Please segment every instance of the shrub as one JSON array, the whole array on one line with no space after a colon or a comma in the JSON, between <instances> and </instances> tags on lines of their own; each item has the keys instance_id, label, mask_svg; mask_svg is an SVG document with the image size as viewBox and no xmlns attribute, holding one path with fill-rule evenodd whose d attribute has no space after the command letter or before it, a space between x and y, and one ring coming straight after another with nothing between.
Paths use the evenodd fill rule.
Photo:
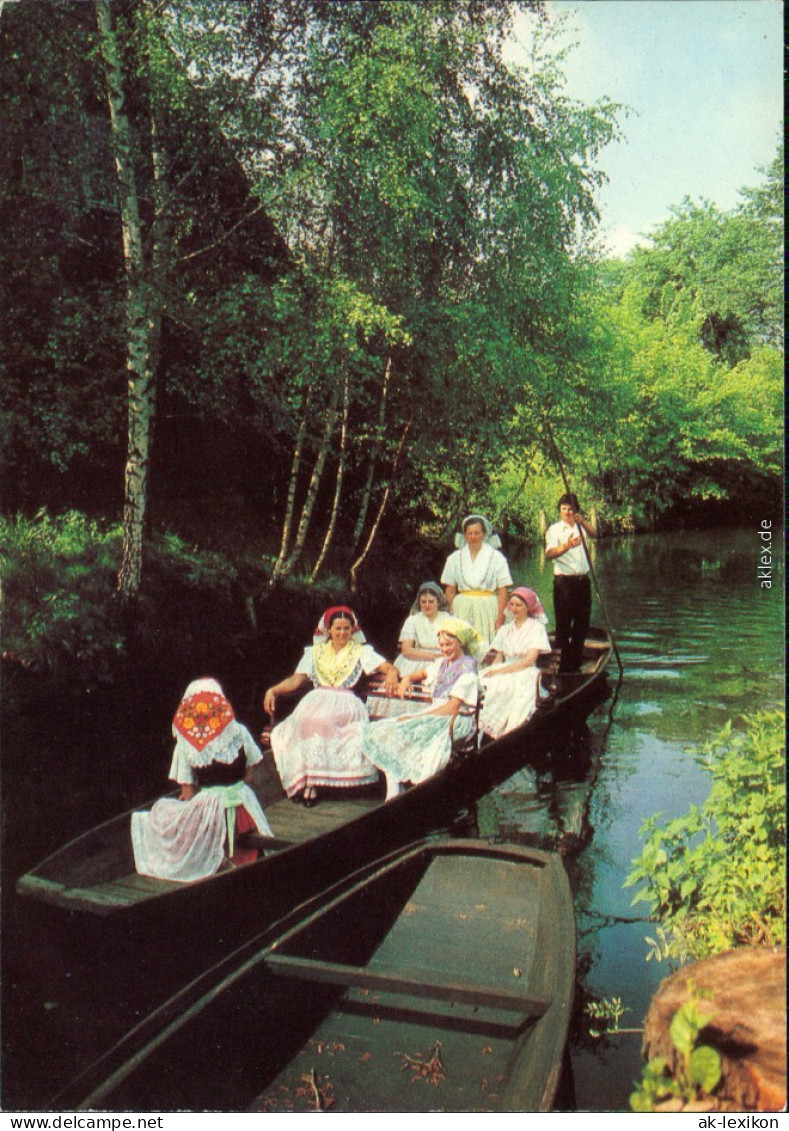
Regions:
<instances>
[{"instance_id":1,"label":"shrub","mask_svg":"<svg viewBox=\"0 0 789 1131\"><path fill-rule=\"evenodd\" d=\"M646 821L640 832L646 844L624 886L640 885L632 902L647 902L651 917L662 920L668 942L664 952L683 959L707 957L739 945L775 945L785 942L786 793L785 776L785 713L781 710L769 710L745 717L745 731L733 732L731 722L695 755L713 778L710 793L704 804L663 825L659 823L660 813Z\"/></svg>"},{"instance_id":2,"label":"shrub","mask_svg":"<svg viewBox=\"0 0 789 1131\"><path fill-rule=\"evenodd\" d=\"M122 649L122 642L113 625L112 606L120 541L120 527L98 523L75 510L53 517L43 509L32 519L21 516L12 519L0 517L0 577L3 587L3 653L35 670L51 670L73 660L94 667L98 676L105 673L110 656Z\"/></svg>"}]
</instances>

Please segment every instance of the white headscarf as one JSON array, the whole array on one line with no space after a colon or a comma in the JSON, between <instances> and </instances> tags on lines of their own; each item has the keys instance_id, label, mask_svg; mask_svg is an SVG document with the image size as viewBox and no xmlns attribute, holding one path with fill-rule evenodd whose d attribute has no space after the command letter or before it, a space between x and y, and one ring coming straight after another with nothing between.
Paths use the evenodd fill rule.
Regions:
<instances>
[{"instance_id":1,"label":"white headscarf","mask_svg":"<svg viewBox=\"0 0 789 1131\"><path fill-rule=\"evenodd\" d=\"M474 513L468 515L462 520L460 532L455 535L455 547L460 550L466 545L465 536L465 528L469 522L477 522L482 525L484 533L484 543L497 550L501 548L501 542L499 536L493 532L492 525L485 516Z\"/></svg>"}]
</instances>

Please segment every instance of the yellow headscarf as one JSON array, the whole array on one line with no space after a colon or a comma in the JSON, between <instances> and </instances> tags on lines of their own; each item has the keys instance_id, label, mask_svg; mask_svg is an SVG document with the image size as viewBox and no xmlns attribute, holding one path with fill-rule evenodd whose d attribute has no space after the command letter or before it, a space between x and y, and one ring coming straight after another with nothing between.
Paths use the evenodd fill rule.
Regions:
<instances>
[{"instance_id":1,"label":"yellow headscarf","mask_svg":"<svg viewBox=\"0 0 789 1131\"><path fill-rule=\"evenodd\" d=\"M464 652L472 656L477 656L482 649L483 645L482 637L470 624L458 618L452 617L441 622L438 630L439 634L446 633L458 639Z\"/></svg>"}]
</instances>

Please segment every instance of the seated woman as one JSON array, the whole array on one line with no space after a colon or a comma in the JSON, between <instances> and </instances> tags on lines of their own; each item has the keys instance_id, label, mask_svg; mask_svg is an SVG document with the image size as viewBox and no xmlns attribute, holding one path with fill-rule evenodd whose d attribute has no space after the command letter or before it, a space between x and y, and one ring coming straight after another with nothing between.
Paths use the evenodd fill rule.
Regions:
<instances>
[{"instance_id":1,"label":"seated woman","mask_svg":"<svg viewBox=\"0 0 789 1131\"><path fill-rule=\"evenodd\" d=\"M362 739L369 722L364 705L353 691L364 675L377 671L384 673L387 693L394 694L398 683L398 671L365 642L353 611L344 605L327 609L316 631L317 644L306 648L295 673L266 691L263 703L265 711L273 716L277 696L294 691L311 683L313 688L299 703L292 714L271 730L271 745L277 769L287 795L295 801L301 799L307 808L316 804L318 787L355 787L375 782L379 774L362 754Z\"/></svg>"},{"instance_id":2,"label":"seated woman","mask_svg":"<svg viewBox=\"0 0 789 1131\"><path fill-rule=\"evenodd\" d=\"M365 733L363 747L366 758L384 772L387 784L387 800L401 792L401 782L422 782L443 768L450 760L453 739L467 737L475 727L474 713L478 699L477 656L481 647L480 635L468 624L455 618L443 621L438 637L442 658L403 676L398 687L398 696L406 697L411 683L423 681L432 695L432 704L412 715L372 722Z\"/></svg>"},{"instance_id":3,"label":"seated woman","mask_svg":"<svg viewBox=\"0 0 789 1131\"><path fill-rule=\"evenodd\" d=\"M136 871L141 874L187 883L215 873L227 858L237 865L257 858L256 850L235 850L235 833L256 830L265 837L273 834L256 796L247 783L251 766L262 760L262 754L246 727L238 723L219 683L206 677L190 683L172 721L175 746L169 777L181 786L179 798L161 798L150 811L132 814L131 832Z\"/></svg>"},{"instance_id":4,"label":"seated woman","mask_svg":"<svg viewBox=\"0 0 789 1131\"><path fill-rule=\"evenodd\" d=\"M428 580L419 587L408 617L405 621L399 636L400 652L394 663L400 674L408 674L423 669L426 663L442 658L437 635L443 622L450 619L450 615L446 610L446 598L440 585ZM405 714L411 714L420 709L419 704L406 699L376 696L368 698L367 706L369 715L374 718L393 717Z\"/></svg>"},{"instance_id":5,"label":"seated woman","mask_svg":"<svg viewBox=\"0 0 789 1131\"><path fill-rule=\"evenodd\" d=\"M497 632L487 658L492 656L492 663L481 671L480 676L484 690L484 699L479 728L483 734L495 739L510 731L528 719L535 709L539 674L536 664L538 655L552 651L544 623L545 613L536 593L529 588L519 587L512 591L507 607L513 618Z\"/></svg>"}]
</instances>

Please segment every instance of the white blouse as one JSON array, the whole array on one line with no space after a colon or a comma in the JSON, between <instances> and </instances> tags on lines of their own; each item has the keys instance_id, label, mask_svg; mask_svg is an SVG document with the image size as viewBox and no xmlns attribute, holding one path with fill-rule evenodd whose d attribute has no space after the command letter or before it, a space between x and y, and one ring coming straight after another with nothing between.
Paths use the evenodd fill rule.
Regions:
<instances>
[{"instance_id":1,"label":"white blouse","mask_svg":"<svg viewBox=\"0 0 789 1131\"><path fill-rule=\"evenodd\" d=\"M494 591L513 584L507 561L502 553L484 543L478 553L476 559L472 560L469 548L465 546L453 552L447 560L440 580L443 585L449 585L457 588L459 592L471 589L486 589Z\"/></svg>"},{"instance_id":2,"label":"white blouse","mask_svg":"<svg viewBox=\"0 0 789 1131\"><path fill-rule=\"evenodd\" d=\"M442 622L452 619L446 611L439 610L432 622L421 612L410 615L405 621L399 636L399 642L414 641L417 647L434 650L438 648L438 635Z\"/></svg>"},{"instance_id":3,"label":"white blouse","mask_svg":"<svg viewBox=\"0 0 789 1131\"><path fill-rule=\"evenodd\" d=\"M499 629L491 644L491 650L502 653L508 661L525 655L528 651L536 649L541 653L548 653L552 650L545 626L538 620L528 616L519 629L514 621L506 624Z\"/></svg>"}]
</instances>

